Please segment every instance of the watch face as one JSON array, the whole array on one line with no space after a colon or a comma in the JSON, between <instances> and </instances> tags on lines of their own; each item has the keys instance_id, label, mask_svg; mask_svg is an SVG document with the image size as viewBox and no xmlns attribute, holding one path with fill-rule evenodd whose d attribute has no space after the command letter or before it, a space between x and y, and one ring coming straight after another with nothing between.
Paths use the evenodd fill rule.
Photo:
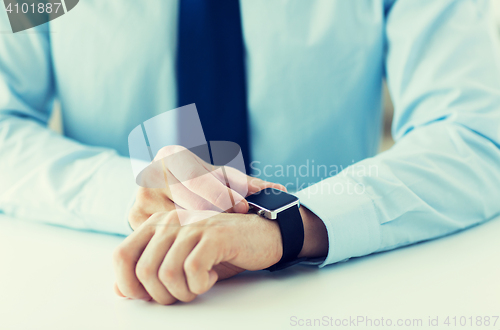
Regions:
<instances>
[{"instance_id":1,"label":"watch face","mask_svg":"<svg viewBox=\"0 0 500 330\"><path fill-rule=\"evenodd\" d=\"M298 198L292 195L282 191L272 188L267 188L247 197L246 199L250 205L255 205L268 210L273 211L281 208L285 206L298 201Z\"/></svg>"}]
</instances>

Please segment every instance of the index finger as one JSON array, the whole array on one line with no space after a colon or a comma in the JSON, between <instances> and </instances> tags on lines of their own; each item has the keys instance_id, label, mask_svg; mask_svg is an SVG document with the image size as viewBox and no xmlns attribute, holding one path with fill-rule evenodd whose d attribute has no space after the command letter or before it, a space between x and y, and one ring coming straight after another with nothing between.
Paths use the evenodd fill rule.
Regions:
<instances>
[{"instance_id":1,"label":"index finger","mask_svg":"<svg viewBox=\"0 0 500 330\"><path fill-rule=\"evenodd\" d=\"M174 154L164 159L165 165L168 171L184 186L189 190L218 208L224 210L232 210L235 203L243 203L243 208L248 209L248 205L244 197L236 191L227 186L225 182L221 182L217 177L224 176L224 167L214 167L214 171L210 171L197 160L197 156L188 151ZM174 193L171 200L176 201L176 197Z\"/></svg>"}]
</instances>

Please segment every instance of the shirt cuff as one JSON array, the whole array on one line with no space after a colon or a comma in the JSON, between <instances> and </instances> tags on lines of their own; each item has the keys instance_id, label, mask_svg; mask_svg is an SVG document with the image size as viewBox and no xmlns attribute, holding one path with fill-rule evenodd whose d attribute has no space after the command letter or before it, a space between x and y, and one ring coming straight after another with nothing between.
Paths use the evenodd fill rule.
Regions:
<instances>
[{"instance_id":1,"label":"shirt cuff","mask_svg":"<svg viewBox=\"0 0 500 330\"><path fill-rule=\"evenodd\" d=\"M338 262L347 260L352 257L362 256L378 251L380 244L380 227L373 203L364 186L354 181L351 177L345 176L342 173L334 177L322 181L295 193L301 204L317 215L324 223L328 233L329 249L327 256L323 262L319 263L319 267Z\"/></svg>"},{"instance_id":2,"label":"shirt cuff","mask_svg":"<svg viewBox=\"0 0 500 330\"><path fill-rule=\"evenodd\" d=\"M83 202L89 215L89 227L95 230L122 235L130 235L133 231L128 222L128 214L135 200L138 187L133 176L130 161L127 157L113 157L105 162L99 170L94 175L90 184L91 187L87 187L87 192L89 192Z\"/></svg>"}]
</instances>

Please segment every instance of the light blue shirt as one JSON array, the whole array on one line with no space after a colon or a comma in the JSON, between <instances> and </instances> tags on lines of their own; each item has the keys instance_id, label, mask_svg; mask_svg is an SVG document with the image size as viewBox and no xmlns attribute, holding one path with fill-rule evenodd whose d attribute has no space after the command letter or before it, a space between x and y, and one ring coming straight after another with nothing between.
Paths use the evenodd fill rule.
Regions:
<instances>
[{"instance_id":1,"label":"light blue shirt","mask_svg":"<svg viewBox=\"0 0 500 330\"><path fill-rule=\"evenodd\" d=\"M267 180L279 182L298 192L302 204L320 217L327 226L330 248L323 265L442 236L487 221L500 213L500 51L488 1L474 0L331 0L299 1L241 0L246 50L253 173ZM177 107L174 75L178 1L81 0L79 5L62 17L29 31L11 35L6 12L0 9L0 189L0 210L12 216L76 228L128 234L127 213L137 191L128 157L127 136L135 126L156 115ZM381 88L385 76L396 109L392 129L397 145L376 156L381 134ZM64 137L46 129L55 97L60 101L63 113ZM174 123L165 130L176 130Z\"/></svg>"}]
</instances>

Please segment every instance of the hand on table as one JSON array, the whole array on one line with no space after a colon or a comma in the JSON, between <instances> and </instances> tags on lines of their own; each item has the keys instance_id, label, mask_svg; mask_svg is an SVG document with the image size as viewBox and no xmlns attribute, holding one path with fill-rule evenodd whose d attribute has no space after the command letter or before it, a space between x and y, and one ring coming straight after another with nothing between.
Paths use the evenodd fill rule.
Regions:
<instances>
[{"instance_id":1,"label":"hand on table","mask_svg":"<svg viewBox=\"0 0 500 330\"><path fill-rule=\"evenodd\" d=\"M266 220L255 214L219 213L212 211L176 211L155 213L132 233L114 252L114 265L117 277L116 291L120 295L135 299L154 300L161 304L172 304L178 300L186 302L192 301L196 296L209 290L217 281L233 276L245 270L258 270L266 268L278 262L282 255L282 246L280 230L276 222ZM180 227L178 213L187 213L182 216L205 218L203 220ZM207 213L213 216L207 218Z\"/></svg>"},{"instance_id":2,"label":"hand on table","mask_svg":"<svg viewBox=\"0 0 500 330\"><path fill-rule=\"evenodd\" d=\"M166 188L140 188L134 205L130 213L129 222L135 231L116 249L113 258L117 279L115 290L118 295L135 299L154 300L161 304L171 304L179 300L187 302L210 289L216 281L228 278L246 270L260 270L275 264L281 259L282 253L281 233L277 222L268 220L254 214L248 214L248 204L243 197L269 187L286 191L284 186L247 176L233 168L225 166L224 172L213 167L182 147L172 146L161 149L156 160L167 159L149 173L145 180L164 180L168 182ZM327 255L328 245L326 230L321 220L308 210L300 207L305 235L303 248L299 256L312 257ZM231 201L237 201L234 206L229 206L222 196L228 196L228 192L233 197ZM225 182L231 183L229 188Z\"/></svg>"}]
</instances>

